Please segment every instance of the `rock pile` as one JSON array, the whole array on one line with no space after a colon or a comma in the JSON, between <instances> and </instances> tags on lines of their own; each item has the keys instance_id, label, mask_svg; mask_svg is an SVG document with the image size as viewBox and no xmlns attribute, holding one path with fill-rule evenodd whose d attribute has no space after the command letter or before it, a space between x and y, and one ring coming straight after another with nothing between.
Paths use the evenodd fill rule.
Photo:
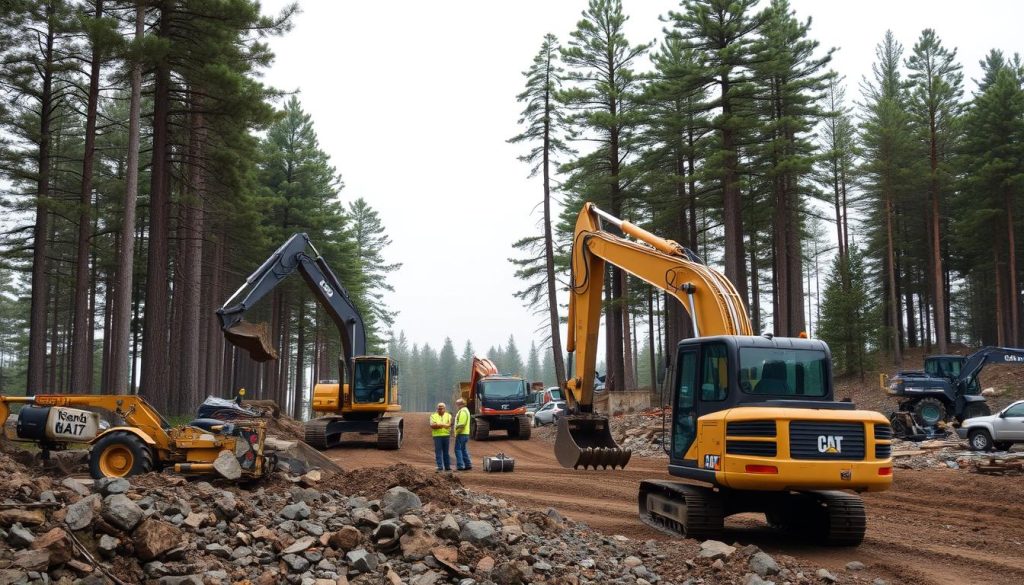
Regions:
<instances>
[{"instance_id":1,"label":"rock pile","mask_svg":"<svg viewBox=\"0 0 1024 585\"><path fill-rule=\"evenodd\" d=\"M49 583L72 585L139 583L174 585L178 584L427 585L520 585L528 583L568 584L673 585L708 583L814 583L851 581L841 573L826 582L788 557L773 557L755 548L707 541L700 548L691 540L645 541L599 534L549 508L546 512L520 510L504 500L466 490L453 475L423 473L405 465L351 472L318 484L307 477L293 484L280 474L248 489L226 482L189 481L176 475L152 473L134 478L96 481L40 476L0 452L0 584Z\"/></svg>"}]
</instances>

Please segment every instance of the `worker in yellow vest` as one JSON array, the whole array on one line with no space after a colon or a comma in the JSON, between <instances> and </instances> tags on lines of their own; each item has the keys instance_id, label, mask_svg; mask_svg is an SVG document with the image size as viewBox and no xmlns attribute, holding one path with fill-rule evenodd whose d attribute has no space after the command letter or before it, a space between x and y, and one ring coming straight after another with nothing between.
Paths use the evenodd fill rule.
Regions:
<instances>
[{"instance_id":1,"label":"worker in yellow vest","mask_svg":"<svg viewBox=\"0 0 1024 585\"><path fill-rule=\"evenodd\" d=\"M430 426L434 443L435 457L437 472L447 471L451 471L449 448L450 437L452 426L452 418L450 414L446 412L446 405L443 403L438 403L436 412L430 415Z\"/></svg>"},{"instance_id":2,"label":"worker in yellow vest","mask_svg":"<svg viewBox=\"0 0 1024 585\"><path fill-rule=\"evenodd\" d=\"M472 469L471 459L468 450L468 445L470 433L470 426L471 416L464 399L458 398L455 404L458 410L455 419L455 445L456 471L468 471Z\"/></svg>"}]
</instances>

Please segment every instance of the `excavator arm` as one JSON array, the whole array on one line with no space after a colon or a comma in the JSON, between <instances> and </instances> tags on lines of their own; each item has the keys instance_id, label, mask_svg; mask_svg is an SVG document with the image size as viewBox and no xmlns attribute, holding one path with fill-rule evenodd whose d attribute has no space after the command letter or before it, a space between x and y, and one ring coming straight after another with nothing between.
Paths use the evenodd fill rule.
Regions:
<instances>
[{"instance_id":1,"label":"excavator arm","mask_svg":"<svg viewBox=\"0 0 1024 585\"><path fill-rule=\"evenodd\" d=\"M310 241L306 233L297 233L292 236L269 257L217 311L225 337L233 344L248 351L255 361L267 361L277 358L277 352L270 341L265 323L256 324L243 321L244 314L289 276L298 271L318 302L331 318L339 330L343 351L344 371L351 380L352 357L365 354L366 336L363 320L347 291Z\"/></svg>"},{"instance_id":2,"label":"excavator arm","mask_svg":"<svg viewBox=\"0 0 1024 585\"><path fill-rule=\"evenodd\" d=\"M1024 349L990 346L981 349L971 354L966 358L956 381L960 392L964 392L973 379L979 374L986 364L993 363L1007 363L1024 365Z\"/></svg>"},{"instance_id":3,"label":"excavator arm","mask_svg":"<svg viewBox=\"0 0 1024 585\"><path fill-rule=\"evenodd\" d=\"M612 264L678 299L690 315L696 336L723 335L752 335L752 327L743 301L732 284L719 272L704 265L695 254L673 241L660 238L631 223L612 216L586 202L577 219L572 250L567 350L576 361L565 387L572 415L559 419L559 433L556 442L556 456L564 467L626 466L630 453L619 448L610 435L607 418L593 413L594 386L605 264Z\"/></svg>"}]
</instances>

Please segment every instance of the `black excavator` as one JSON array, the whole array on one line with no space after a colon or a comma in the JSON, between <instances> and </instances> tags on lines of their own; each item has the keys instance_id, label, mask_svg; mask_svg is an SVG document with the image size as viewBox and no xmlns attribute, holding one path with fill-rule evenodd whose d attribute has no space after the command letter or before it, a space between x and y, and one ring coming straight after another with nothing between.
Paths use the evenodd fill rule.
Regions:
<instances>
[{"instance_id":1,"label":"black excavator","mask_svg":"<svg viewBox=\"0 0 1024 585\"><path fill-rule=\"evenodd\" d=\"M393 450L400 448L403 436L403 419L389 414L402 410L399 401L399 365L388 356L366 355L366 333L363 320L347 291L304 232L292 236L269 257L224 304L217 312L226 338L232 344L247 351L254 360L262 362L278 358L277 352L270 340L266 323L251 323L243 319L244 314L285 279L297 271L338 329L343 352L339 359L339 377L337 381L318 382L314 387L311 403L312 412L324 414L305 423L305 442L319 449L326 449L341 444L343 433L376 434L378 449ZM232 304L244 292L242 300Z\"/></svg>"},{"instance_id":2,"label":"black excavator","mask_svg":"<svg viewBox=\"0 0 1024 585\"><path fill-rule=\"evenodd\" d=\"M1024 364L1024 349L991 346L982 348L966 356L946 355L926 356L924 370L912 370L900 371L890 378L883 374L880 382L883 389L889 394L896 397L899 403L898 409L890 418L895 436L914 438L927 438L941 433L935 430L939 423L955 420L960 423L967 419L992 414L980 389L978 376L985 365L992 363Z\"/></svg>"}]
</instances>

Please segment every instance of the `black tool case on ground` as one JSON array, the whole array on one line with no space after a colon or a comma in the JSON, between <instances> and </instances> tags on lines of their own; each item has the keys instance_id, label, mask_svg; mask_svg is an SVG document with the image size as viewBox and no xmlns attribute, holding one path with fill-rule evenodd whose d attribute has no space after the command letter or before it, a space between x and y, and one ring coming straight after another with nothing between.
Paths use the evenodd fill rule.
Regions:
<instances>
[{"instance_id":1,"label":"black tool case on ground","mask_svg":"<svg viewBox=\"0 0 1024 585\"><path fill-rule=\"evenodd\" d=\"M483 458L483 470L487 472L512 472L516 461L512 458L507 456L503 453L498 453L497 455Z\"/></svg>"}]
</instances>

